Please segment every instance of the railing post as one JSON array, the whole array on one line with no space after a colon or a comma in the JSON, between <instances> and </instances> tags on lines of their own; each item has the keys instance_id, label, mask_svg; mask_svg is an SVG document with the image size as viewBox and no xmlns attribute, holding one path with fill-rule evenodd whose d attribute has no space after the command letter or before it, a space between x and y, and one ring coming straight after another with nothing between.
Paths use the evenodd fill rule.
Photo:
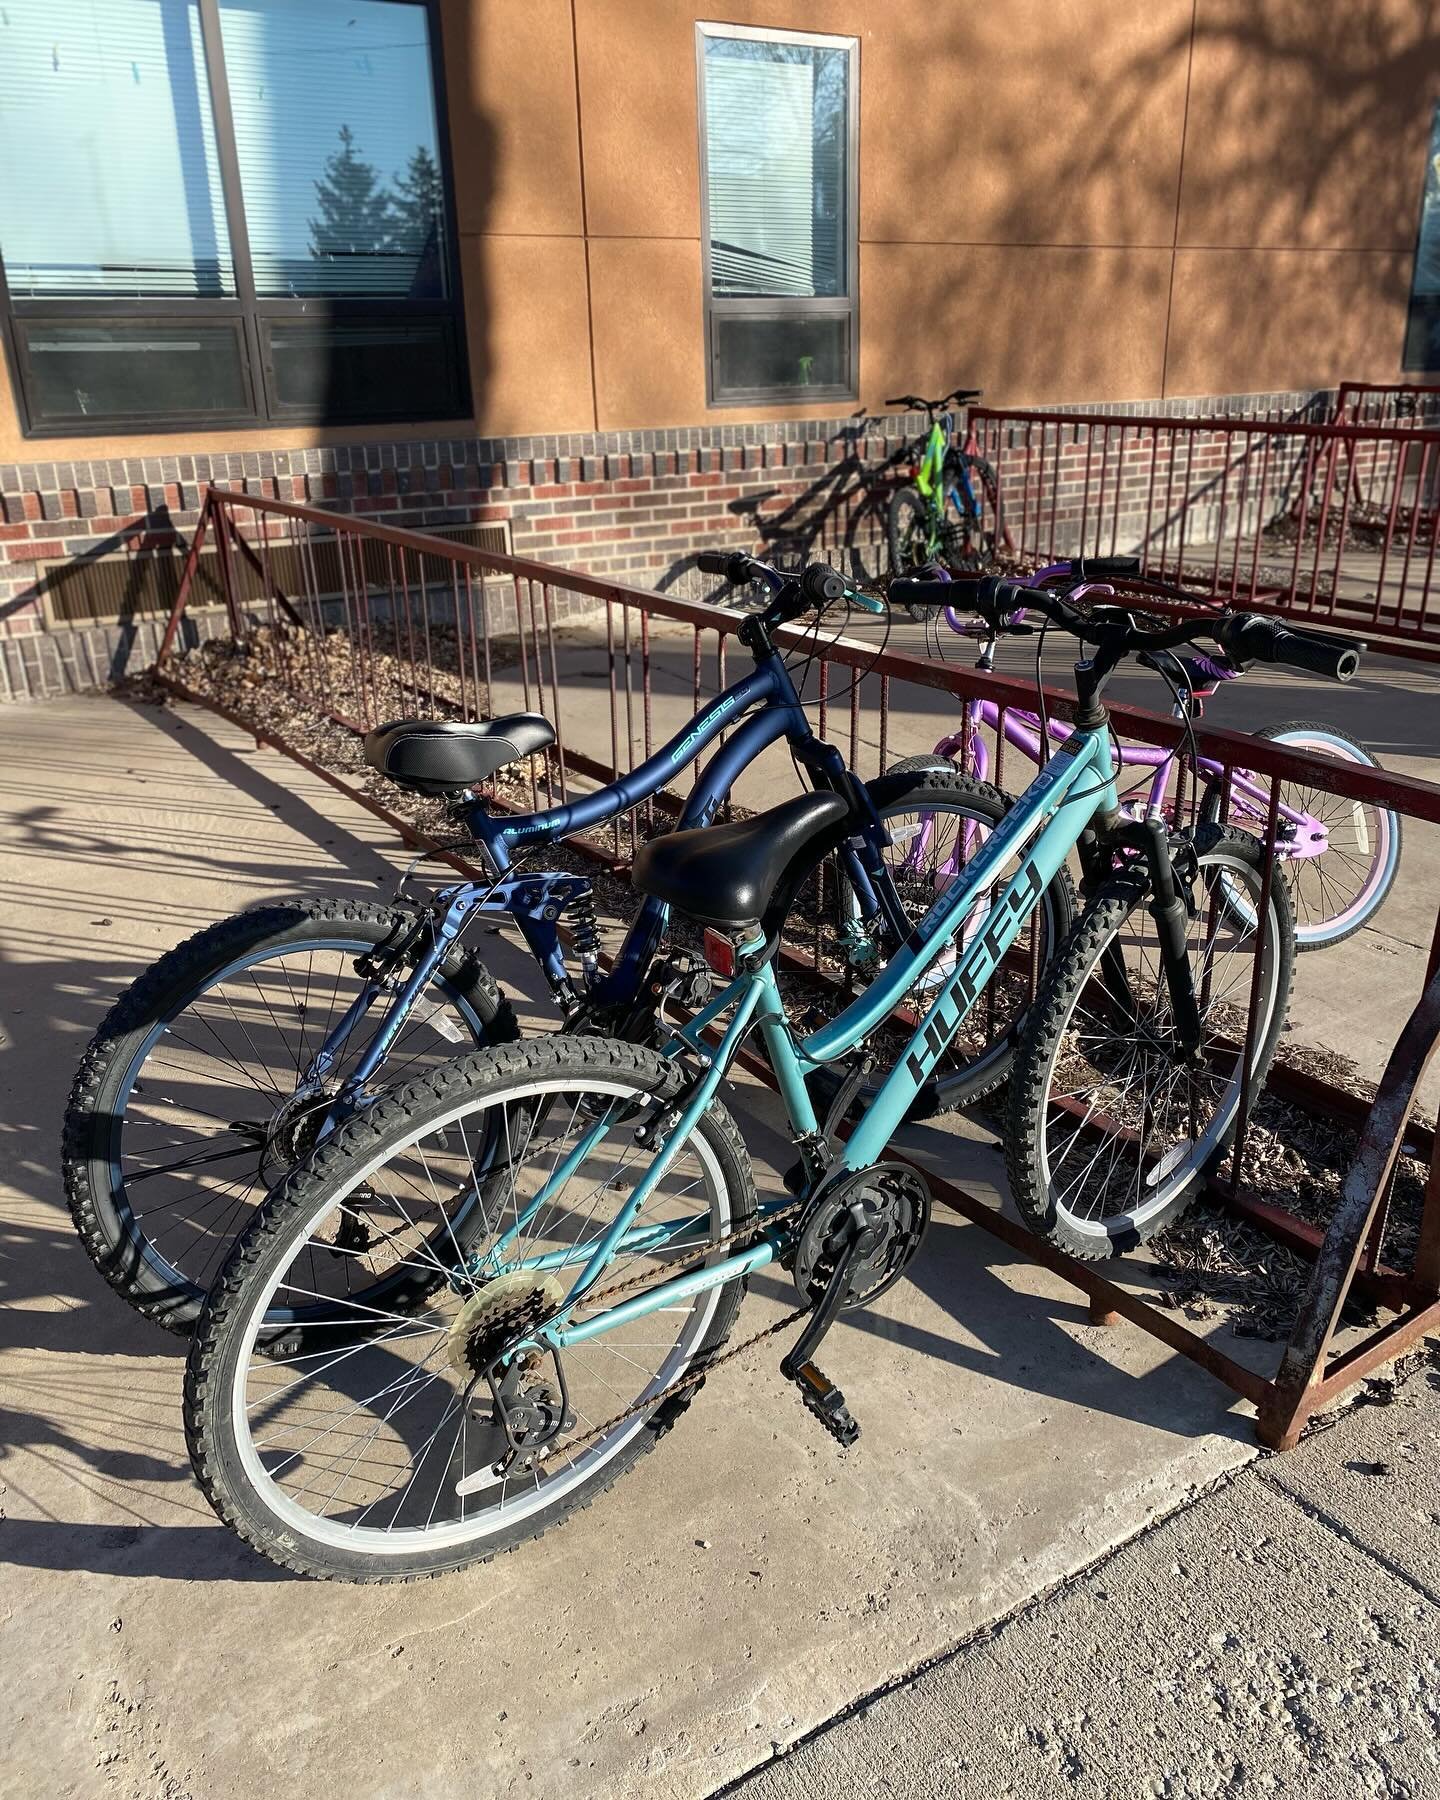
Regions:
<instances>
[{"instance_id":1,"label":"railing post","mask_svg":"<svg viewBox=\"0 0 1440 1800\"><path fill-rule=\"evenodd\" d=\"M1274 1449L1291 1448L1303 1429L1324 1379L1327 1353L1375 1218L1389 1190L1418 1087L1440 1037L1440 977L1432 977L1394 1046L1343 1185L1341 1196L1319 1250L1276 1381L1260 1408L1257 1430L1262 1442ZM1433 1282L1437 1228L1433 1170L1426 1198L1428 1276Z\"/></svg>"},{"instance_id":2,"label":"railing post","mask_svg":"<svg viewBox=\"0 0 1440 1800\"><path fill-rule=\"evenodd\" d=\"M207 487L206 493L183 567L178 591L157 653L155 665L157 669L168 659L180 622L188 607L199 558L207 532L214 504L212 491Z\"/></svg>"},{"instance_id":3,"label":"railing post","mask_svg":"<svg viewBox=\"0 0 1440 1800\"><path fill-rule=\"evenodd\" d=\"M230 542L229 522L222 501L215 495L214 525L223 594L232 637L238 643L243 639L244 631L236 594Z\"/></svg>"}]
</instances>

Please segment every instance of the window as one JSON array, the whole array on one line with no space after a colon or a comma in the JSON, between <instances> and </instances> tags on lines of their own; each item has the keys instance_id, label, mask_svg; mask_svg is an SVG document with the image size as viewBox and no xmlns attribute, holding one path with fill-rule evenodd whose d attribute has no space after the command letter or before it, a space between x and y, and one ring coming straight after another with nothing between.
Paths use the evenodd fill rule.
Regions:
<instances>
[{"instance_id":1,"label":"window","mask_svg":"<svg viewBox=\"0 0 1440 1800\"><path fill-rule=\"evenodd\" d=\"M467 402L434 47L439 40L433 0L5 0L0 16L0 298L27 435L289 420L333 423L464 416Z\"/></svg>"},{"instance_id":2,"label":"window","mask_svg":"<svg viewBox=\"0 0 1440 1800\"><path fill-rule=\"evenodd\" d=\"M1440 373L1440 107L1435 108L1422 194L1421 214L1412 281L1403 363L1406 372Z\"/></svg>"},{"instance_id":3,"label":"window","mask_svg":"<svg viewBox=\"0 0 1440 1800\"><path fill-rule=\"evenodd\" d=\"M712 405L854 397L856 390L856 198L857 40L702 23L698 37L708 393Z\"/></svg>"}]
</instances>

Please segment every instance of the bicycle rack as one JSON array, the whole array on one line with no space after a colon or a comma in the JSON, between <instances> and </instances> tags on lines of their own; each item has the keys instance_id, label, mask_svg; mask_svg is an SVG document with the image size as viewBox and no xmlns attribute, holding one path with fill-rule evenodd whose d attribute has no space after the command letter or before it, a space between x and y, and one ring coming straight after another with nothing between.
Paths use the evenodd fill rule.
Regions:
<instances>
[{"instance_id":1,"label":"bicycle rack","mask_svg":"<svg viewBox=\"0 0 1440 1800\"><path fill-rule=\"evenodd\" d=\"M1258 1439L1273 1450L1293 1448L1309 1419L1440 1325L1440 1134L1412 1121L1416 1092L1440 1040L1440 923L1438 917L1425 986L1394 1047L1372 1103L1295 1069L1273 1069L1269 1086L1300 1107L1362 1126L1330 1226L1324 1232L1234 1186L1248 1121L1240 1119L1230 1181L1212 1181L1212 1192L1225 1206L1314 1264L1296 1321L1273 1379L1235 1360L1164 1308L1118 1285L1094 1265L1076 1262L958 1184L923 1169L936 1198L1087 1295L1092 1324L1128 1321L1199 1365L1256 1407ZM724 681L724 641L740 622L734 613L606 582L562 567L470 549L377 523L211 488L153 677L168 690L215 712L319 775L397 831L412 847L437 848L427 834L270 730L198 691L164 667L187 603L203 532L212 523L222 552L220 572L232 633L244 632L233 556L248 564L267 605L294 624L302 614L280 590L264 536L251 548L232 515L241 509L388 546L402 561L407 549L452 564L467 588L476 576L513 577L527 704L530 681L520 583L528 584L536 699L546 693L534 591L541 590L544 629L550 637L548 687L561 726L549 590L567 589L625 611L624 686L617 684L615 632L609 622L612 745L608 762L557 744L561 788L567 768L608 781L619 766L618 704L633 743L636 710L642 713L647 753L650 735L649 613L695 628L695 699L700 697L700 633L715 633L719 680ZM1412 778L1341 765L1205 727L1201 749L1233 768L1241 759L1273 778L1300 779L1440 824L1440 789ZM885 764L890 679L964 696L987 695L1009 709L1030 701L1025 683L927 663L902 653L836 639L820 661L820 729L824 734L829 660L846 668L868 667L880 682L879 758ZM1416 1256L1409 1272L1388 1268L1380 1259L1395 1168L1404 1147L1429 1163ZM1352 1290L1376 1298L1396 1315L1331 1353ZM1174 742L1174 724L1133 708L1115 708L1116 726L1148 742ZM566 847L622 877L628 862L616 820L613 850L576 837ZM629 611L641 613L642 692L631 691ZM467 706L463 654L459 705L438 693L430 663L429 703L465 714ZM858 687L848 689L852 767L859 742ZM474 606L467 606L475 697L481 693ZM818 935L814 960L782 947L789 964L814 976L820 968ZM346 622L359 620L364 594L346 583ZM769 1064L742 1051L741 1065L769 1082ZM350 624L359 657L368 654L369 624ZM481 872L451 850L442 859L473 879ZM318 710L354 731L361 725L322 702ZM1274 844L1276 805L1273 794L1265 838ZM490 678L489 623L484 628L485 686ZM1055 695L1055 711L1064 716L1065 698Z\"/></svg>"}]
</instances>

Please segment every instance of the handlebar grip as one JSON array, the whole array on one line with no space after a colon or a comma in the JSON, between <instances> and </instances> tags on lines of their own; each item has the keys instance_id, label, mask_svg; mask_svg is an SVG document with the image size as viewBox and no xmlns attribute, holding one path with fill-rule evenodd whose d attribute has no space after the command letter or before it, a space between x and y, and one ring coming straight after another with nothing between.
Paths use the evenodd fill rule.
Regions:
<instances>
[{"instance_id":1,"label":"handlebar grip","mask_svg":"<svg viewBox=\"0 0 1440 1800\"><path fill-rule=\"evenodd\" d=\"M1291 630L1270 618L1257 615L1238 615L1227 622L1218 635L1228 655L1237 662L1261 661L1282 665L1339 682L1347 682L1356 674L1365 645L1325 634Z\"/></svg>"},{"instance_id":2,"label":"handlebar grip","mask_svg":"<svg viewBox=\"0 0 1440 1800\"><path fill-rule=\"evenodd\" d=\"M1279 663L1343 683L1350 681L1359 669L1361 647L1284 632L1276 659Z\"/></svg>"},{"instance_id":3,"label":"handlebar grip","mask_svg":"<svg viewBox=\"0 0 1440 1800\"><path fill-rule=\"evenodd\" d=\"M882 401L883 405L909 408L924 405L914 395L907 395L888 399Z\"/></svg>"},{"instance_id":4,"label":"handlebar grip","mask_svg":"<svg viewBox=\"0 0 1440 1800\"><path fill-rule=\"evenodd\" d=\"M742 587L757 579L773 587L775 578L769 568L744 552L722 551L701 551L696 554L695 562L701 572L722 577L733 586Z\"/></svg>"},{"instance_id":5,"label":"handlebar grip","mask_svg":"<svg viewBox=\"0 0 1440 1800\"><path fill-rule=\"evenodd\" d=\"M1123 578L1139 576L1141 569L1141 559L1136 556L1109 556L1105 557L1083 557L1071 559L1070 565L1072 574L1078 581L1098 581L1110 578Z\"/></svg>"},{"instance_id":6,"label":"handlebar grip","mask_svg":"<svg viewBox=\"0 0 1440 1800\"><path fill-rule=\"evenodd\" d=\"M836 572L824 564L813 564L806 567L800 578L799 584L801 593L809 606L817 609L843 599L846 585Z\"/></svg>"},{"instance_id":7,"label":"handlebar grip","mask_svg":"<svg viewBox=\"0 0 1440 1800\"><path fill-rule=\"evenodd\" d=\"M974 594L974 584L960 584L941 579L910 577L898 577L891 581L888 591L890 602L916 607L965 606L964 596Z\"/></svg>"}]
</instances>

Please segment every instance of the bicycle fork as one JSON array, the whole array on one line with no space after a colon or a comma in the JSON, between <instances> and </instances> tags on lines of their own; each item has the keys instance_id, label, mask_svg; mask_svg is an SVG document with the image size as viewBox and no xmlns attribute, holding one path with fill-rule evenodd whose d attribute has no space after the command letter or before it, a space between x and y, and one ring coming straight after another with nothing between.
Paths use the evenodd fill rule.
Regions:
<instances>
[{"instance_id":1,"label":"bicycle fork","mask_svg":"<svg viewBox=\"0 0 1440 1800\"><path fill-rule=\"evenodd\" d=\"M1203 1029L1188 950L1188 928L1192 911L1177 885L1169 835L1162 819L1148 817L1124 822L1114 831L1114 842L1141 852L1146 862L1151 896L1148 908L1156 922L1159 951L1169 996L1177 1041L1177 1061L1191 1065L1198 1059ZM1106 982L1114 993L1117 979L1122 985L1115 997L1129 1003L1129 981L1125 975L1122 955L1113 943L1105 950Z\"/></svg>"}]
</instances>

